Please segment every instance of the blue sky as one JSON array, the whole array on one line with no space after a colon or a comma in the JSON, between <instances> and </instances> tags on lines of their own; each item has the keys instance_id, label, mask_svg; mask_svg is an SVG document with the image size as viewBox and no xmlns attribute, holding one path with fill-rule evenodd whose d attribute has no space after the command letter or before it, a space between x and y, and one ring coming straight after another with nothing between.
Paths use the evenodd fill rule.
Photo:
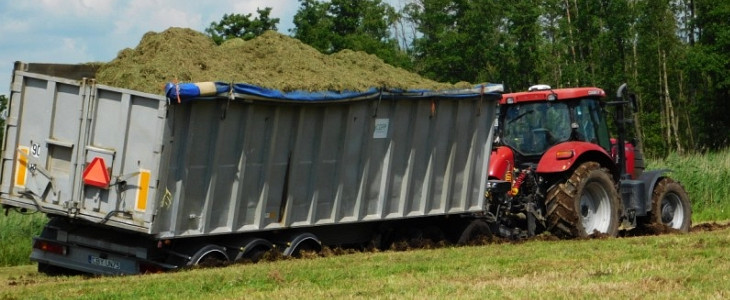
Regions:
<instances>
[{"instance_id":1,"label":"blue sky","mask_svg":"<svg viewBox=\"0 0 730 300\"><path fill-rule=\"evenodd\" d=\"M107 62L115 58L118 52L126 48L135 48L146 32L153 31L159 32L171 27L187 27L201 32L213 22L219 21L225 13L256 14L256 8L272 7L271 17L280 18L279 31L289 35L288 29L293 27L292 19L299 6L298 0L222 0L212 1L190 0L20 0L0 0L0 94L8 96L13 65L15 61L46 63L77 63L97 61Z\"/></svg>"},{"instance_id":2,"label":"blue sky","mask_svg":"<svg viewBox=\"0 0 730 300\"><path fill-rule=\"evenodd\" d=\"M251 14L258 17L257 8L272 7L271 17L280 19L278 26L279 32L289 35L289 29L293 28L293 17L301 4L296 0L217 0L213 1L195 0L0 0L0 95L8 96L13 65L15 61L42 63L65 63L108 62L115 58L118 52L126 48L135 48L144 34L150 31L160 32L170 27L186 27L202 32L213 22L218 22L225 13ZM383 0L398 9L410 0Z\"/></svg>"}]
</instances>

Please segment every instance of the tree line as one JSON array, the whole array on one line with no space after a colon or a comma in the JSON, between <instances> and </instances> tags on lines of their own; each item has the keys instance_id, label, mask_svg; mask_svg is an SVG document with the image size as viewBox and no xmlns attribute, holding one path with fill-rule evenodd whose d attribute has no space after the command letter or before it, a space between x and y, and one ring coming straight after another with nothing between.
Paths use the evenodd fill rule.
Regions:
<instances>
[{"instance_id":1,"label":"tree line","mask_svg":"<svg viewBox=\"0 0 730 300\"><path fill-rule=\"evenodd\" d=\"M502 82L508 91L526 90L530 85L544 83L555 87L598 86L611 95L621 83L627 82L638 98L635 138L649 154L661 156L673 151L681 153L714 150L730 145L730 75L730 1L704 0L400 0L395 6L380 0L301 0L289 34L326 54L346 49L363 51L376 55L388 63L441 82ZM250 39L267 30L275 30L280 19L270 18L271 7L257 10L257 15L225 14L221 21L211 23L206 32L218 43L234 37Z\"/></svg>"}]
</instances>

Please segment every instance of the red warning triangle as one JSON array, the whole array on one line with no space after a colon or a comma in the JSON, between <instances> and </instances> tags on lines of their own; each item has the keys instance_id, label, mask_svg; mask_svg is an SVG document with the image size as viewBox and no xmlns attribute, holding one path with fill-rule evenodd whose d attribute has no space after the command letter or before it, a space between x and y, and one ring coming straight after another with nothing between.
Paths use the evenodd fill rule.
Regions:
<instances>
[{"instance_id":1,"label":"red warning triangle","mask_svg":"<svg viewBox=\"0 0 730 300\"><path fill-rule=\"evenodd\" d=\"M95 157L91 162L86 168L83 173L83 180L86 185L96 186L97 187L107 189L110 181L110 177L106 167L103 159L99 157Z\"/></svg>"}]
</instances>

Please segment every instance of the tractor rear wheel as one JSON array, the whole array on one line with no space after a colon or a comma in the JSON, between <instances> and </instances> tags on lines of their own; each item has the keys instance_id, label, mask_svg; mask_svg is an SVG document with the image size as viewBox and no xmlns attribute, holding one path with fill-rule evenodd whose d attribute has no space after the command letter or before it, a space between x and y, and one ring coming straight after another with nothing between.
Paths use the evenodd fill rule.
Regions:
<instances>
[{"instance_id":1,"label":"tractor rear wheel","mask_svg":"<svg viewBox=\"0 0 730 300\"><path fill-rule=\"evenodd\" d=\"M618 194L613 179L608 171L596 162L586 162L578 167L566 182L555 185L549 190L546 198L547 218L547 227L550 232L561 238L586 237L596 233L615 237L618 233L620 204Z\"/></svg>"},{"instance_id":2,"label":"tractor rear wheel","mask_svg":"<svg viewBox=\"0 0 730 300\"><path fill-rule=\"evenodd\" d=\"M681 185L670 178L662 178L657 183L652 194L652 208L649 214L651 225L663 225L682 232L688 232L691 225L691 207L687 193Z\"/></svg>"}]
</instances>

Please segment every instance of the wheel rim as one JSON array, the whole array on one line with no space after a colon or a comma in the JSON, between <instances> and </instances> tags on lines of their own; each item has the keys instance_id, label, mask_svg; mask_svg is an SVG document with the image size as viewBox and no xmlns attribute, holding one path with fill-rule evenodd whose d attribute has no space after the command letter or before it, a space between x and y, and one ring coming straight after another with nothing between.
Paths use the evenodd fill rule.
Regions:
<instances>
[{"instance_id":1,"label":"wheel rim","mask_svg":"<svg viewBox=\"0 0 730 300\"><path fill-rule=\"evenodd\" d=\"M580 207L582 220L582 224L586 234L591 234L595 231L602 233L607 233L611 223L611 209L610 200L607 192L602 185L596 182L591 182L586 185L580 199Z\"/></svg>"},{"instance_id":2,"label":"wheel rim","mask_svg":"<svg viewBox=\"0 0 730 300\"><path fill-rule=\"evenodd\" d=\"M668 193L662 200L661 205L661 220L663 224L671 228L676 229L681 229L685 217L683 204L681 200L677 194L672 193Z\"/></svg>"}]
</instances>

